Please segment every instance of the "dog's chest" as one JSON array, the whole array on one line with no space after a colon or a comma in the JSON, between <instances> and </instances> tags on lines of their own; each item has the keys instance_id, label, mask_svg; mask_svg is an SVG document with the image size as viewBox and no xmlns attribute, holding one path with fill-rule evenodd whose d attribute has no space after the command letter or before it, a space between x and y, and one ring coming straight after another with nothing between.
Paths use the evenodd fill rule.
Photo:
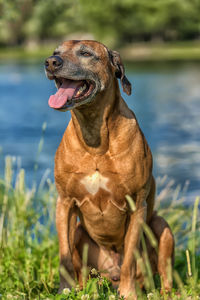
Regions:
<instances>
[{"instance_id":1,"label":"dog's chest","mask_svg":"<svg viewBox=\"0 0 200 300\"><path fill-rule=\"evenodd\" d=\"M79 189L79 193L74 193L74 197L79 207L83 214L88 214L88 207L90 207L91 211L95 212L96 218L98 214L101 219L103 215L105 219L108 215L109 219L111 214L112 215L114 207L117 211L117 215L123 214L126 210L126 205L125 196L128 192L125 186L122 184L120 182L118 174L113 175L109 172L104 173L99 170L95 170L87 174L81 174L79 178L79 184L78 182ZM78 175L74 177L78 178Z\"/></svg>"},{"instance_id":2,"label":"dog's chest","mask_svg":"<svg viewBox=\"0 0 200 300\"><path fill-rule=\"evenodd\" d=\"M109 178L105 176L102 175L99 171L95 171L93 174L87 175L83 177L80 181L80 182L91 195L95 195L100 189L100 188L106 191L110 192L110 190L107 184L108 184Z\"/></svg>"},{"instance_id":3,"label":"dog's chest","mask_svg":"<svg viewBox=\"0 0 200 300\"><path fill-rule=\"evenodd\" d=\"M115 194L118 187L112 185L112 180L109 173L103 174L99 171L96 171L89 175L85 175L80 181L81 185L83 188L80 197L77 195L75 202L79 210L79 215L81 223L85 226L86 230L95 241L102 245L107 246L113 243L117 240L121 240L124 235L124 231L127 211L127 204L122 194L118 193L118 195Z\"/></svg>"},{"instance_id":4,"label":"dog's chest","mask_svg":"<svg viewBox=\"0 0 200 300\"><path fill-rule=\"evenodd\" d=\"M88 156L77 159L77 164L69 167L65 169L67 171L63 177L61 182L58 177L57 183L62 182L62 188L66 196L73 197L81 201L86 197L88 197L99 202L103 202L107 199L111 197L116 201L123 202L126 194L132 194L133 187L132 186L134 182L132 180L132 167L130 171L130 163L125 171L120 164L119 165L109 157L98 157L98 159Z\"/></svg>"}]
</instances>

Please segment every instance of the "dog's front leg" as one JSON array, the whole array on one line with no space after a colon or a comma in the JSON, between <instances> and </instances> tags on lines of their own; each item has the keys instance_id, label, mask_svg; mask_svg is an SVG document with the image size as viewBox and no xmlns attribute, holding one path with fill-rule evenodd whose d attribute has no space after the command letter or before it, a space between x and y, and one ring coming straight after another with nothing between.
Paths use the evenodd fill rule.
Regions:
<instances>
[{"instance_id":1,"label":"dog's front leg","mask_svg":"<svg viewBox=\"0 0 200 300\"><path fill-rule=\"evenodd\" d=\"M74 204L72 200L68 198L64 199L58 197L57 201L56 210L56 226L58 234L59 244L60 267L60 283L59 292L60 294L65 287L71 288L70 278L73 279L74 277L74 268L72 262L72 253L74 245L74 240L77 220L77 216L76 216Z\"/></svg>"},{"instance_id":2,"label":"dog's front leg","mask_svg":"<svg viewBox=\"0 0 200 300\"><path fill-rule=\"evenodd\" d=\"M125 297L125 299L137 300L137 297L135 289L136 266L136 262L134 258L134 252L138 245L140 236L141 226L142 223L146 215L146 206L142 206L137 207L136 211L131 214L129 225L127 231L125 238L124 247L124 258L123 263L121 267L120 283L119 287L120 295Z\"/></svg>"}]
</instances>

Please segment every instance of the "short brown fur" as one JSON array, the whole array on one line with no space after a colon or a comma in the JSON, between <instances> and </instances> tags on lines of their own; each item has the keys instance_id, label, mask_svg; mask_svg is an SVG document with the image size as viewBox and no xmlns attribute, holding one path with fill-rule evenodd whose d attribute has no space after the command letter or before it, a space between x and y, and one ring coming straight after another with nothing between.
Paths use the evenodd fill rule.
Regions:
<instances>
[{"instance_id":1,"label":"short brown fur","mask_svg":"<svg viewBox=\"0 0 200 300\"><path fill-rule=\"evenodd\" d=\"M117 78L120 78L124 90L127 94L131 94L131 86L124 73L124 67L117 51L110 51L102 44L95 41L67 41L58 48L60 57L65 61L78 65L82 70L86 70L98 78L101 86L91 102L78 107L71 111L72 117L63 137L55 157L55 177L56 185L59 195L56 212L56 222L59 240L60 262L73 278L76 274L81 284L82 251L84 243L89 244L89 254L88 265L99 270L105 270L108 277L112 280L113 284L119 286L119 293L127 299L137 299L135 288L135 282L139 271L136 267L136 262L133 254L140 242L141 222L145 221L153 231L159 243L159 252L157 256L149 245L149 253L152 264L154 272L159 272L162 277L165 290L171 290L172 282L168 280L166 266L169 259L173 260L174 239L168 225L163 218L159 217L153 212L155 193L155 183L152 173L152 157L150 149L133 112L128 107L121 96ZM89 47L95 54L97 58L84 59L77 56L77 49L82 46ZM126 200L125 195L130 195L134 200L136 207L136 211L132 212ZM69 285L62 275L60 275L60 291ZM67 77L70 70L64 69L59 72ZM92 180L94 191L88 185L87 180ZM76 222L79 215L80 223Z\"/></svg>"}]
</instances>

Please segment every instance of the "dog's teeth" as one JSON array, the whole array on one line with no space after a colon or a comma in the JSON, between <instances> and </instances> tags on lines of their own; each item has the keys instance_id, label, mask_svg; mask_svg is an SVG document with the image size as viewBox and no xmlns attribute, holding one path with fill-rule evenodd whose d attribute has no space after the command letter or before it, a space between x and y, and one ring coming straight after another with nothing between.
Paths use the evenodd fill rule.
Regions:
<instances>
[{"instance_id":1,"label":"dog's teeth","mask_svg":"<svg viewBox=\"0 0 200 300\"><path fill-rule=\"evenodd\" d=\"M80 87L76 95L79 96L87 87L85 83L84 85Z\"/></svg>"}]
</instances>

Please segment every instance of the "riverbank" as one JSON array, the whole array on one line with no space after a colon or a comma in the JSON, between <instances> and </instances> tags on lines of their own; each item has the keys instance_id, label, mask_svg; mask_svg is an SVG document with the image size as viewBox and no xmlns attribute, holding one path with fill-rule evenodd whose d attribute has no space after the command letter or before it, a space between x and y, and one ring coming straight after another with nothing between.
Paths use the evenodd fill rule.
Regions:
<instances>
[{"instance_id":1,"label":"riverbank","mask_svg":"<svg viewBox=\"0 0 200 300\"><path fill-rule=\"evenodd\" d=\"M127 61L200 61L200 42L196 42L186 43L181 42L179 43L152 43L134 44L128 45L120 50L121 56Z\"/></svg>"},{"instance_id":2,"label":"riverbank","mask_svg":"<svg viewBox=\"0 0 200 300\"><path fill-rule=\"evenodd\" d=\"M123 59L131 62L136 61L140 62L145 61L200 61L200 41L195 41L193 42L180 42L172 43L174 42L166 43L136 43L127 45L118 49ZM51 44L47 46L25 47L18 47L0 48L0 61L5 60L42 59L50 55L58 44Z\"/></svg>"}]
</instances>

